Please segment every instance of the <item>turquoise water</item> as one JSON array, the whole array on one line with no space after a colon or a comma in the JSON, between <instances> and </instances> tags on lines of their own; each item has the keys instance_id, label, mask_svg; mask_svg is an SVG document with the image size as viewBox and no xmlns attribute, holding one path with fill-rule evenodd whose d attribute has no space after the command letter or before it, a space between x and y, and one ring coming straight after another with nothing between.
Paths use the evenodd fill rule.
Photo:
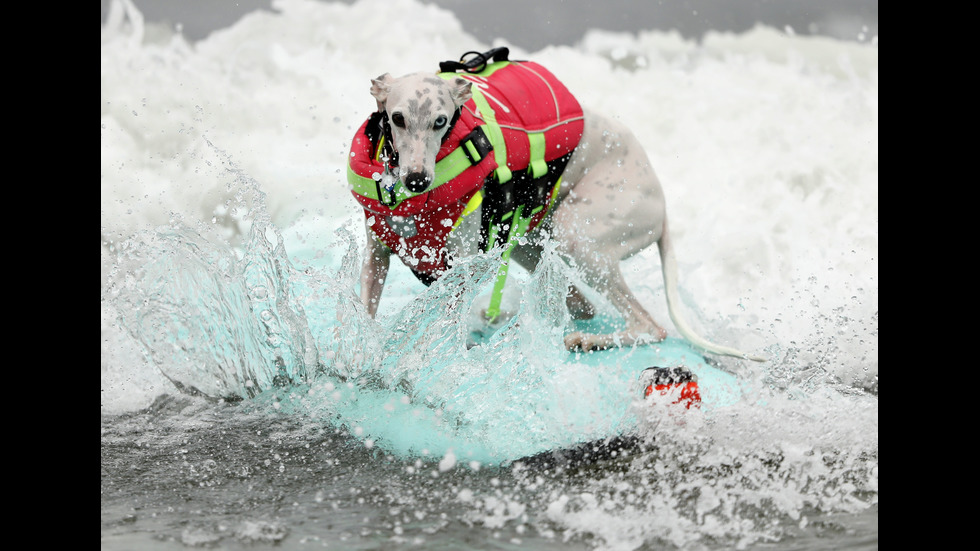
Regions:
<instances>
[{"instance_id":1,"label":"turquoise water","mask_svg":"<svg viewBox=\"0 0 980 551\"><path fill-rule=\"evenodd\" d=\"M149 231L121 245L109 292L125 329L141 342L162 373L183 391L217 400L275 400L277 408L345 427L370 445L401 457L452 456L485 464L499 464L554 449L635 431L639 371L650 366L688 366L701 380L705 408L713 410L739 401L738 379L706 363L700 352L675 337L656 345L600 352L570 353L564 349L563 336L573 326L563 304L568 268L552 254L533 275L515 273L510 284L521 295L507 319L489 328L479 319L480 303L488 295L499 266L498 255L489 254L467 260L429 288L420 288L396 314L380 321L369 319L358 305L354 239L341 230L338 254L320 258L302 251L291 260L281 233L266 215L263 195L250 180L238 177L252 206L247 238L238 247L209 239L182 223ZM605 330L622 327L621 321L607 314L575 328Z\"/></svg>"}]
</instances>

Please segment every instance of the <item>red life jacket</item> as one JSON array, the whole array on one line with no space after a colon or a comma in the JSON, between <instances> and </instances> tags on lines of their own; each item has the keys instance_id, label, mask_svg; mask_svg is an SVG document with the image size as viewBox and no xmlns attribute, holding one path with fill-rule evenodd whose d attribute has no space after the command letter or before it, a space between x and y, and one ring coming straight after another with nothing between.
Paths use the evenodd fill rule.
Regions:
<instances>
[{"instance_id":1,"label":"red life jacket","mask_svg":"<svg viewBox=\"0 0 980 551\"><path fill-rule=\"evenodd\" d=\"M581 107L566 87L541 65L526 61L500 61L484 66L479 72L442 72L442 78L462 77L473 82L473 98L462 107L436 158L435 179L426 191L416 194L386 173L381 155L386 113L375 113L356 133L351 148L347 177L356 200L363 206L368 223L378 240L385 244L427 285L449 268L446 255L447 237L461 219L467 206L483 201L483 250L507 241L509 231L518 227L522 235L539 224L552 204L560 175L583 133L584 119Z\"/></svg>"}]
</instances>

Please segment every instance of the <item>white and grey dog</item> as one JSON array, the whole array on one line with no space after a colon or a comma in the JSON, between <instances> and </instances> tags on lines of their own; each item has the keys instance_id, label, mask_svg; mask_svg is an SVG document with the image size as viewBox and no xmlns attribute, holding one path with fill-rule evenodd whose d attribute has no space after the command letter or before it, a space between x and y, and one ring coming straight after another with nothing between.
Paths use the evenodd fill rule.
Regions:
<instances>
[{"instance_id":1,"label":"white and grey dog","mask_svg":"<svg viewBox=\"0 0 980 551\"><path fill-rule=\"evenodd\" d=\"M586 284L609 300L626 321L625 329L609 334L569 333L565 338L566 348L588 350L662 341L667 334L632 293L620 270L620 262L656 242L659 249L669 311L676 328L695 345L711 353L755 360L763 359L712 343L695 333L679 314L677 271L661 185L641 144L629 129L618 122L585 109L584 133L563 173L553 209L534 231L547 233L556 243L558 252L580 270ZM371 92L377 103L379 112L385 111L391 123L391 141L399 160L395 175L413 191L423 190L436 179L436 156L455 111L471 99L471 81L463 78L437 78L431 73L417 73L397 78L387 74L372 80ZM370 227L361 275L361 300L372 316L376 313L390 261L391 250L375 238ZM514 248L510 257L528 270L534 270L541 257L541 247L533 239ZM566 301L573 318L587 318L593 315L593 307L578 289L571 288ZM455 237L449 240L449 247L464 247L478 240ZM452 233L459 234L475 230L463 224ZM452 251L456 255L473 253L469 251Z\"/></svg>"}]
</instances>

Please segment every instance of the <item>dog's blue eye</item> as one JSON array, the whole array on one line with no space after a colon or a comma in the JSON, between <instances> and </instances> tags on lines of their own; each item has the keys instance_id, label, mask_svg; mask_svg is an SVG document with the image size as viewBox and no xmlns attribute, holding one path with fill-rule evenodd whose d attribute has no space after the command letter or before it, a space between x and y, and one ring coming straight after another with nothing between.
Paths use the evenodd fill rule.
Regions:
<instances>
[{"instance_id":1,"label":"dog's blue eye","mask_svg":"<svg viewBox=\"0 0 980 551\"><path fill-rule=\"evenodd\" d=\"M399 112L395 112L391 116L392 123L401 128L405 128L405 123L403 115Z\"/></svg>"},{"instance_id":2,"label":"dog's blue eye","mask_svg":"<svg viewBox=\"0 0 980 551\"><path fill-rule=\"evenodd\" d=\"M444 116L439 116L435 121L433 127L433 128L437 130L443 128L447 123L447 118Z\"/></svg>"}]
</instances>

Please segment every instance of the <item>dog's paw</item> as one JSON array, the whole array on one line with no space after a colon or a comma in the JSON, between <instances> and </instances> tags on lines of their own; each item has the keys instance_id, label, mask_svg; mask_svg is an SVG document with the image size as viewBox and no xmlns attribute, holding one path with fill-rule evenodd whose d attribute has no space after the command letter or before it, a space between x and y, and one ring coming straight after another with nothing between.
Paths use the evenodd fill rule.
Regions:
<instances>
[{"instance_id":1,"label":"dog's paw","mask_svg":"<svg viewBox=\"0 0 980 551\"><path fill-rule=\"evenodd\" d=\"M667 334L663 328L656 326L651 330L637 331L625 331L609 334L590 334L579 332L574 332L567 335L564 340L566 348L571 351L591 351L604 350L619 347L660 342L666 338Z\"/></svg>"},{"instance_id":2,"label":"dog's paw","mask_svg":"<svg viewBox=\"0 0 980 551\"><path fill-rule=\"evenodd\" d=\"M600 336L587 334L580 332L576 332L566 335L564 340L565 348L571 351L580 351L587 352L601 350L609 348L608 343Z\"/></svg>"}]
</instances>

